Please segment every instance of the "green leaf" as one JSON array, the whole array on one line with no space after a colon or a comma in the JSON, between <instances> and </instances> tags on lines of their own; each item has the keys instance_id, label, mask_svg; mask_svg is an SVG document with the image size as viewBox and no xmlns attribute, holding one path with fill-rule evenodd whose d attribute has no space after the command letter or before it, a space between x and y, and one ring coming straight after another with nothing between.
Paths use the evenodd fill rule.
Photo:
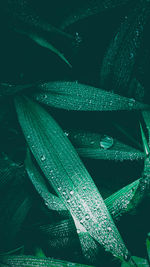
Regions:
<instances>
[{"instance_id":1,"label":"green leaf","mask_svg":"<svg viewBox=\"0 0 150 267\"><path fill-rule=\"evenodd\" d=\"M150 152L150 151L146 137L144 133L143 128L140 122L140 126L142 138L144 150L146 155L148 156Z\"/></svg>"},{"instance_id":2,"label":"green leaf","mask_svg":"<svg viewBox=\"0 0 150 267\"><path fill-rule=\"evenodd\" d=\"M148 236L146 240L147 252L149 261L150 263L150 233L148 233Z\"/></svg>"},{"instance_id":3,"label":"green leaf","mask_svg":"<svg viewBox=\"0 0 150 267\"><path fill-rule=\"evenodd\" d=\"M41 46L47 49L48 49L59 57L70 67L72 67L68 60L67 60L63 54L48 41L43 36L37 32L31 31L32 30L27 31L27 30L18 29L16 28L15 30L20 33L25 35L35 42L36 43Z\"/></svg>"},{"instance_id":4,"label":"green leaf","mask_svg":"<svg viewBox=\"0 0 150 267\"><path fill-rule=\"evenodd\" d=\"M70 110L89 111L96 111L129 110L133 110L148 109L149 106L136 101L134 99L130 99L104 90L87 85L82 84L75 82L56 81L58 82L49 82L38 86L38 91L33 96L36 100L40 102L49 106Z\"/></svg>"},{"instance_id":5,"label":"green leaf","mask_svg":"<svg viewBox=\"0 0 150 267\"><path fill-rule=\"evenodd\" d=\"M111 83L112 89L116 92L122 93L128 96L129 83L132 77L138 52L140 47L142 43L145 26L150 16L150 5L149 1L136 1L134 8L131 8L128 16L125 16L124 20L111 42L105 55L101 69L101 87L108 88Z\"/></svg>"},{"instance_id":6,"label":"green leaf","mask_svg":"<svg viewBox=\"0 0 150 267\"><path fill-rule=\"evenodd\" d=\"M4 264L7 266L24 267L28 266L32 267L36 266L39 267L43 266L48 267L74 267L72 266L79 267L86 267L87 265L75 263L73 263L65 261L58 260L47 258L46 259L44 258L40 259L42 258L31 256L27 256L23 255L21 256L11 256L0 258L0 263ZM93 267L91 266L90 266L88 267Z\"/></svg>"},{"instance_id":7,"label":"green leaf","mask_svg":"<svg viewBox=\"0 0 150 267\"><path fill-rule=\"evenodd\" d=\"M32 183L37 191L44 201L46 206L50 209L59 211L66 210L66 208L60 199L56 196L49 192L46 182L44 178L40 173L33 162L32 161L30 154L30 153L28 150L27 157L25 163L26 169L29 177Z\"/></svg>"},{"instance_id":8,"label":"green leaf","mask_svg":"<svg viewBox=\"0 0 150 267\"><path fill-rule=\"evenodd\" d=\"M150 145L150 112L146 111L143 111L142 113L144 120L146 124L146 127L148 132L149 142L148 140L149 147Z\"/></svg>"},{"instance_id":9,"label":"green leaf","mask_svg":"<svg viewBox=\"0 0 150 267\"><path fill-rule=\"evenodd\" d=\"M123 5L124 5L130 0L114 0L116 1L108 0L103 0L101 1L97 0L95 1L88 0L80 2L80 6L79 6L72 11L72 9L68 16L65 16L65 18L61 23L60 27L62 28L60 29L64 29L81 20L88 17L104 11L105 10L110 9Z\"/></svg>"},{"instance_id":10,"label":"green leaf","mask_svg":"<svg viewBox=\"0 0 150 267\"><path fill-rule=\"evenodd\" d=\"M132 267L136 266L134 267L140 267L144 266L145 267L149 267L149 265L146 259L134 256L133 256L131 261L129 263L123 262L121 266L122 267L129 267L134 266Z\"/></svg>"},{"instance_id":11,"label":"green leaf","mask_svg":"<svg viewBox=\"0 0 150 267\"><path fill-rule=\"evenodd\" d=\"M68 138L69 138L75 147L78 153L81 157L93 158L94 159L113 160L117 160L121 161L128 160L137 160L144 159L145 157L144 153L121 142L108 135L104 135L97 133L85 132L81 131L75 132L77 131L72 131L67 133Z\"/></svg>"},{"instance_id":12,"label":"green leaf","mask_svg":"<svg viewBox=\"0 0 150 267\"><path fill-rule=\"evenodd\" d=\"M113 222L111 217L109 214L105 204L92 179L79 158L75 150L64 133L58 125L53 119L42 107L26 98L17 97L15 100L16 109L19 121L28 144L31 150L48 181L52 186L60 198L61 198L75 220L75 224L78 224L81 228L84 227L88 233L106 249L112 253L115 256L123 260L128 255L128 251L125 246L116 227Z\"/></svg>"}]
</instances>

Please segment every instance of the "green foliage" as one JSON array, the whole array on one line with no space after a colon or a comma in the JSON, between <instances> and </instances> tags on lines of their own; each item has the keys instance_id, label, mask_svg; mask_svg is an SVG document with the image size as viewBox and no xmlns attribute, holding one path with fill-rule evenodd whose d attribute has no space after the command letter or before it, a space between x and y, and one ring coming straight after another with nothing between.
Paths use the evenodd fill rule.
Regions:
<instances>
[{"instance_id":1,"label":"green foliage","mask_svg":"<svg viewBox=\"0 0 150 267\"><path fill-rule=\"evenodd\" d=\"M150 1L144 0L110 0L56 1L2 0L0 4L1 22L0 31L1 35L0 52L1 57L0 92L0 148L0 266L90 266L114 267L141 266L150 266L149 210L150 202L150 80L150 62L149 37Z\"/></svg>"}]
</instances>

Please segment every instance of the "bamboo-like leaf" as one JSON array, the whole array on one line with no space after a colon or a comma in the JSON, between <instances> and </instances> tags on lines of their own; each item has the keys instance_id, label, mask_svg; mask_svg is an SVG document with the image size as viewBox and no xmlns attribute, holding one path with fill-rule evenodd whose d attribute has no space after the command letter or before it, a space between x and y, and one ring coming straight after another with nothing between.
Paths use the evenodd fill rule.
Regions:
<instances>
[{"instance_id":1,"label":"bamboo-like leaf","mask_svg":"<svg viewBox=\"0 0 150 267\"><path fill-rule=\"evenodd\" d=\"M4 83L0 83L0 94L3 95L12 95L23 90L28 89L36 85L34 84L27 84L19 85Z\"/></svg>"},{"instance_id":2,"label":"bamboo-like leaf","mask_svg":"<svg viewBox=\"0 0 150 267\"><path fill-rule=\"evenodd\" d=\"M31 256L22 255L20 256L9 256L1 258L0 259L0 263L4 264L5 266L16 267L24 267L28 266L32 267L36 266L39 267L43 266L48 267L74 267L72 266L79 267L85 267L88 265L81 264L68 262L66 261L57 260L49 258L42 258ZM93 266L89 266L89 265L87 266L91 267Z\"/></svg>"},{"instance_id":3,"label":"bamboo-like leaf","mask_svg":"<svg viewBox=\"0 0 150 267\"><path fill-rule=\"evenodd\" d=\"M26 161L25 163L27 172L30 179L35 188L44 201L46 206L50 209L59 211L66 210L66 208L59 198L53 194L49 192L48 188L47 187L46 182L43 177L37 169L33 162L32 161L30 154L30 153L28 150Z\"/></svg>"},{"instance_id":4,"label":"bamboo-like leaf","mask_svg":"<svg viewBox=\"0 0 150 267\"><path fill-rule=\"evenodd\" d=\"M111 216L110 216L102 198L89 174L80 160L76 152L64 133L58 125L53 119L42 107L26 98L15 98L15 103L19 121L24 133L25 137L32 152L46 177L48 181L53 187L58 195L64 202L71 214L89 233L97 241L106 249L114 255L122 260L128 256L128 251L125 246L116 227L113 222Z\"/></svg>"},{"instance_id":5,"label":"bamboo-like leaf","mask_svg":"<svg viewBox=\"0 0 150 267\"><path fill-rule=\"evenodd\" d=\"M94 1L88 0L81 2L79 7L75 8L77 9L67 16L65 18L61 23L60 27L62 28L60 29L64 29L73 24L83 19L96 14L104 11L105 10L114 8L119 6L124 5L129 1L127 0L114 0L116 1L108 0L101 0L103 1L98 0Z\"/></svg>"},{"instance_id":6,"label":"bamboo-like leaf","mask_svg":"<svg viewBox=\"0 0 150 267\"><path fill-rule=\"evenodd\" d=\"M149 263L150 261L150 234L149 232L146 240L147 251L148 257Z\"/></svg>"},{"instance_id":7,"label":"bamboo-like leaf","mask_svg":"<svg viewBox=\"0 0 150 267\"><path fill-rule=\"evenodd\" d=\"M92 111L96 111L129 110L133 110L148 109L149 106L136 101L134 99L130 99L104 90L87 85L82 84L75 82L70 82L58 81L56 82L50 82L43 84L38 87L39 92L35 93L33 96L36 100L47 105L54 107L70 110Z\"/></svg>"},{"instance_id":8,"label":"bamboo-like leaf","mask_svg":"<svg viewBox=\"0 0 150 267\"><path fill-rule=\"evenodd\" d=\"M132 267L130 266L136 267L140 267L144 266L145 267L149 267L149 265L146 259L134 256L133 256L131 261L129 263L123 262L125 263L122 263L121 267Z\"/></svg>"},{"instance_id":9,"label":"bamboo-like leaf","mask_svg":"<svg viewBox=\"0 0 150 267\"><path fill-rule=\"evenodd\" d=\"M41 35L37 32L34 32L30 30L28 31L20 29L18 29L16 28L15 30L20 33L25 35L35 42L36 43L41 46L45 48L50 50L52 52L58 56L70 67L72 67L68 60L67 60L63 54L48 41Z\"/></svg>"},{"instance_id":10,"label":"bamboo-like leaf","mask_svg":"<svg viewBox=\"0 0 150 267\"><path fill-rule=\"evenodd\" d=\"M150 151L147 140L142 127L141 123L140 122L140 126L142 138L144 150L146 155L149 155Z\"/></svg>"},{"instance_id":11,"label":"bamboo-like leaf","mask_svg":"<svg viewBox=\"0 0 150 267\"><path fill-rule=\"evenodd\" d=\"M148 142L150 147L150 112L146 111L143 111L142 113L144 120L146 124L146 129L147 127L149 140Z\"/></svg>"},{"instance_id":12,"label":"bamboo-like leaf","mask_svg":"<svg viewBox=\"0 0 150 267\"><path fill-rule=\"evenodd\" d=\"M144 159L145 157L144 153L136 149L124 144L110 136L106 135L98 134L99 133L81 132L83 131L74 132L70 131L72 132L67 132L68 137L76 148L77 151L80 156L83 157L91 158L95 159L114 160L118 160L122 161L127 160L135 160Z\"/></svg>"},{"instance_id":13,"label":"bamboo-like leaf","mask_svg":"<svg viewBox=\"0 0 150 267\"><path fill-rule=\"evenodd\" d=\"M131 10L128 16L125 17L124 21L121 25L111 43L108 49L104 58L101 70L101 87L107 88L111 83L112 88L115 92L119 92L123 91L127 95L128 86L133 72L136 59L138 52L138 50L141 45L144 29L150 15L150 3L145 1L137 1L136 5Z\"/></svg>"}]
</instances>

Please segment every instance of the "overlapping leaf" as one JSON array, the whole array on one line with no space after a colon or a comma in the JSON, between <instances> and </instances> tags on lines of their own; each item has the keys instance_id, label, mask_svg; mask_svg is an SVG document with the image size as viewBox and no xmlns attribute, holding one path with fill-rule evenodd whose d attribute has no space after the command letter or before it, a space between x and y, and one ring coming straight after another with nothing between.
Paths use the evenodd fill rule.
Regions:
<instances>
[{"instance_id":1,"label":"overlapping leaf","mask_svg":"<svg viewBox=\"0 0 150 267\"><path fill-rule=\"evenodd\" d=\"M50 184L52 185L58 195L64 202L73 217L79 225L83 226L90 235L115 256L122 259L126 258L128 254L128 251L125 246L116 227L115 226L100 195L89 174L80 160L71 144L61 129L48 113L41 107L37 104L25 98L21 98L17 97L15 101L16 108L19 120L20 123L29 146L37 161Z\"/></svg>"},{"instance_id":2,"label":"overlapping leaf","mask_svg":"<svg viewBox=\"0 0 150 267\"><path fill-rule=\"evenodd\" d=\"M145 26L149 18L150 14L150 3L147 1L137 1L135 5L134 9L132 9L128 16L126 16L124 20L112 41L108 49L104 58L103 63L101 70L101 84L104 88L108 88L111 84L112 88L115 92L119 92L123 91L127 96L128 85L133 73L134 66L137 58L138 50L142 43L142 39Z\"/></svg>"},{"instance_id":3,"label":"overlapping leaf","mask_svg":"<svg viewBox=\"0 0 150 267\"><path fill-rule=\"evenodd\" d=\"M33 96L36 100L42 103L50 106L69 110L92 111L100 111L133 110L148 109L149 106L136 101L134 99L130 99L104 90L87 85L82 84L75 82L56 81L58 82L49 82L38 86L38 91Z\"/></svg>"},{"instance_id":4,"label":"overlapping leaf","mask_svg":"<svg viewBox=\"0 0 150 267\"><path fill-rule=\"evenodd\" d=\"M75 267L85 267L88 265L73 263L65 261L58 260L47 258L42 258L31 256L27 256L21 255L23 256L9 256L1 258L0 259L0 264L4 264L1 266L19 267L23 267L27 266L34 267L34 266L41 267L41 266L48 267ZM88 266L91 267L93 266Z\"/></svg>"},{"instance_id":5,"label":"overlapping leaf","mask_svg":"<svg viewBox=\"0 0 150 267\"><path fill-rule=\"evenodd\" d=\"M73 24L85 18L96 14L108 9L111 9L119 6L124 5L129 1L127 0L114 0L116 1L108 0L101 0L103 1L98 0L94 1L93 0L89 0L87 1L83 1L81 2L79 7L77 7L72 13L65 17L65 18L61 23L60 27L62 28L60 29L64 29Z\"/></svg>"},{"instance_id":6,"label":"overlapping leaf","mask_svg":"<svg viewBox=\"0 0 150 267\"><path fill-rule=\"evenodd\" d=\"M67 134L69 138L73 144L75 146L78 153L81 157L84 157L96 159L115 160L121 160L119 161L128 160L135 160L144 159L144 153L125 144L117 140L110 136L96 133L77 131L79 132L67 132Z\"/></svg>"}]
</instances>

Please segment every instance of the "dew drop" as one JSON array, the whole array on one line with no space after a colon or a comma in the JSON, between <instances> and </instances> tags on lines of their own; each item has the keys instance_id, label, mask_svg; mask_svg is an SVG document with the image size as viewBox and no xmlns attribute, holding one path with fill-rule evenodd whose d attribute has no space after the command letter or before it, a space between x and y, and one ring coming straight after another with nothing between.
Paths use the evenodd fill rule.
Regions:
<instances>
[{"instance_id":1,"label":"dew drop","mask_svg":"<svg viewBox=\"0 0 150 267\"><path fill-rule=\"evenodd\" d=\"M42 161L45 161L46 158L45 155L42 155L41 158Z\"/></svg>"},{"instance_id":2,"label":"dew drop","mask_svg":"<svg viewBox=\"0 0 150 267\"><path fill-rule=\"evenodd\" d=\"M68 138L69 134L68 132L64 132L64 133Z\"/></svg>"},{"instance_id":3,"label":"dew drop","mask_svg":"<svg viewBox=\"0 0 150 267\"><path fill-rule=\"evenodd\" d=\"M108 227L107 230L110 231L112 230L111 227Z\"/></svg>"},{"instance_id":4,"label":"dew drop","mask_svg":"<svg viewBox=\"0 0 150 267\"><path fill-rule=\"evenodd\" d=\"M61 187L58 187L58 191L61 191Z\"/></svg>"},{"instance_id":5,"label":"dew drop","mask_svg":"<svg viewBox=\"0 0 150 267\"><path fill-rule=\"evenodd\" d=\"M100 147L104 149L108 149L112 147L114 142L112 137L110 137L105 135L101 137L100 143Z\"/></svg>"},{"instance_id":6,"label":"dew drop","mask_svg":"<svg viewBox=\"0 0 150 267\"><path fill-rule=\"evenodd\" d=\"M84 186L83 189L84 191L86 188L86 186Z\"/></svg>"},{"instance_id":7,"label":"dew drop","mask_svg":"<svg viewBox=\"0 0 150 267\"><path fill-rule=\"evenodd\" d=\"M73 195L74 193L74 191L70 191L70 194Z\"/></svg>"},{"instance_id":8,"label":"dew drop","mask_svg":"<svg viewBox=\"0 0 150 267\"><path fill-rule=\"evenodd\" d=\"M130 107L133 107L135 103L135 99L131 98L129 104Z\"/></svg>"},{"instance_id":9,"label":"dew drop","mask_svg":"<svg viewBox=\"0 0 150 267\"><path fill-rule=\"evenodd\" d=\"M30 135L27 135L27 139L30 139Z\"/></svg>"},{"instance_id":10,"label":"dew drop","mask_svg":"<svg viewBox=\"0 0 150 267\"><path fill-rule=\"evenodd\" d=\"M88 214L85 216L86 221L87 220L90 218Z\"/></svg>"},{"instance_id":11,"label":"dew drop","mask_svg":"<svg viewBox=\"0 0 150 267\"><path fill-rule=\"evenodd\" d=\"M134 56L134 55L131 51L129 58L130 57L131 60Z\"/></svg>"}]
</instances>

